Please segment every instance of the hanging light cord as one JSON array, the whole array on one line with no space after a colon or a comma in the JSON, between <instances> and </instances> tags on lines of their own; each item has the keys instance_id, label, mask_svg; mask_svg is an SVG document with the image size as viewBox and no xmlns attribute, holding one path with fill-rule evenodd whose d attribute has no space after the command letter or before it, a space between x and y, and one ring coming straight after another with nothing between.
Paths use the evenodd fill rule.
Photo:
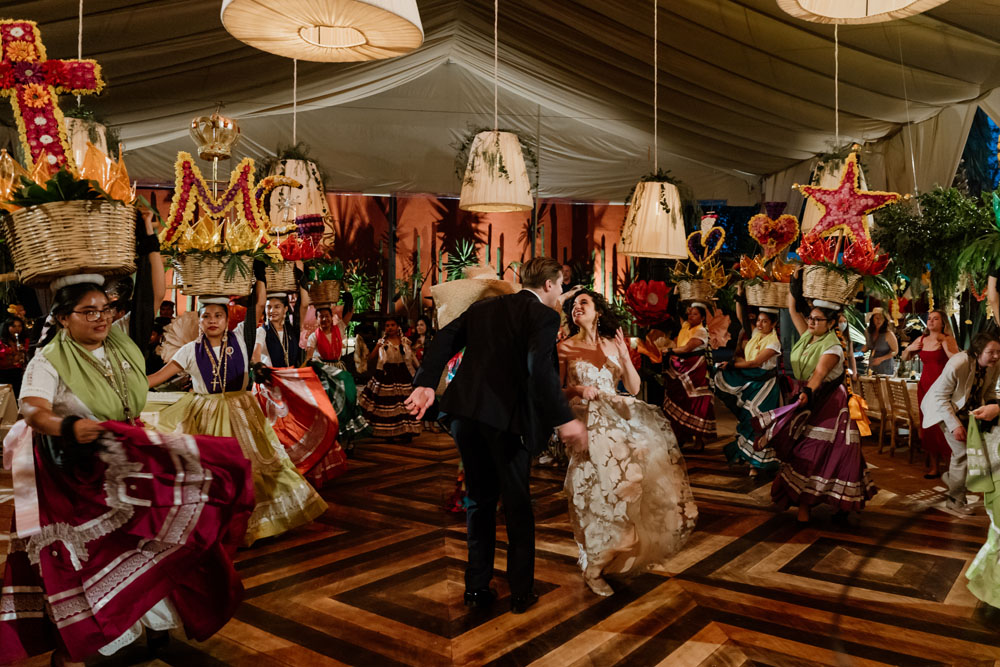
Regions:
<instances>
[{"instance_id":1,"label":"hanging light cord","mask_svg":"<svg viewBox=\"0 0 1000 667\"><path fill-rule=\"evenodd\" d=\"M494 0L494 21L493 25L494 47L494 132L498 132L498 8L499 0Z\"/></svg>"},{"instance_id":2,"label":"hanging light cord","mask_svg":"<svg viewBox=\"0 0 1000 667\"><path fill-rule=\"evenodd\" d=\"M899 27L897 25L897 40L901 71L902 86L907 120L907 133L911 165L913 180L914 196L918 195L917 178L917 172L915 162L912 126L906 81L906 75ZM920 212L920 205L918 199L917 204L918 212Z\"/></svg>"},{"instance_id":3,"label":"hanging light cord","mask_svg":"<svg viewBox=\"0 0 1000 667\"><path fill-rule=\"evenodd\" d=\"M835 24L834 32L835 44L835 48L834 52L835 58L835 151L840 151L840 136L839 113L839 24Z\"/></svg>"},{"instance_id":4,"label":"hanging light cord","mask_svg":"<svg viewBox=\"0 0 1000 667\"><path fill-rule=\"evenodd\" d=\"M654 65L654 94L653 98L654 102L654 119L654 141L653 146L654 172L658 172L658 0L654 0Z\"/></svg>"},{"instance_id":5,"label":"hanging light cord","mask_svg":"<svg viewBox=\"0 0 1000 667\"><path fill-rule=\"evenodd\" d=\"M293 146L297 144L297 59L293 59L293 115L292 140Z\"/></svg>"},{"instance_id":6,"label":"hanging light cord","mask_svg":"<svg viewBox=\"0 0 1000 667\"><path fill-rule=\"evenodd\" d=\"M84 5L84 0L79 0L78 19L78 60L82 60L83 23ZM77 95L76 98L78 109L81 105L81 95Z\"/></svg>"}]
</instances>

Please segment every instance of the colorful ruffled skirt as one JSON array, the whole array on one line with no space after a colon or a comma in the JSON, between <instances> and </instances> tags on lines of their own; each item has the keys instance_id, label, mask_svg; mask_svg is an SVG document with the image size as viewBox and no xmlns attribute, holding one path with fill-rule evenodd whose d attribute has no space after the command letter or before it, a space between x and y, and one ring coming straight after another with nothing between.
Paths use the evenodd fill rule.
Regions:
<instances>
[{"instance_id":1,"label":"colorful ruffled skirt","mask_svg":"<svg viewBox=\"0 0 1000 667\"><path fill-rule=\"evenodd\" d=\"M340 426L339 440L345 444L369 434L371 429L358 406L358 394L356 384L352 375L346 370L341 362L331 363L309 362L316 373L325 390L338 418Z\"/></svg>"},{"instance_id":2,"label":"colorful ruffled skirt","mask_svg":"<svg viewBox=\"0 0 1000 667\"><path fill-rule=\"evenodd\" d=\"M412 376L404 363L385 363L382 368L376 370L361 395L358 402L368 423L371 427L373 436L379 438L387 438L411 435L419 435L422 431L422 425L411 416L404 403L412 391Z\"/></svg>"},{"instance_id":3,"label":"colorful ruffled skirt","mask_svg":"<svg viewBox=\"0 0 1000 667\"><path fill-rule=\"evenodd\" d=\"M699 436L716 437L716 425L713 394L709 384L708 361L705 355L698 354L685 357L672 356L664 363L664 400L663 409L679 441L684 442Z\"/></svg>"},{"instance_id":4,"label":"colorful ruffled skirt","mask_svg":"<svg viewBox=\"0 0 1000 667\"><path fill-rule=\"evenodd\" d=\"M733 464L743 461L758 469L771 470L778 468L780 463L772 447L766 447L760 450L755 449L754 443L759 433L754 430L754 421L764 413L776 409L780 403L780 391L774 370L766 370L758 368L736 368L728 367L717 372L714 377L715 394L737 418L736 438L723 449L729 463Z\"/></svg>"},{"instance_id":5,"label":"colorful ruffled skirt","mask_svg":"<svg viewBox=\"0 0 1000 667\"><path fill-rule=\"evenodd\" d=\"M859 431L849 414L847 390L838 382L835 387L825 386L815 393L811 409L802 408L796 403L764 413L755 423L763 433L757 445L772 447L781 463L780 471L772 486L772 500L778 504L801 505L816 505L825 503L844 511L858 511L878 492L868 471L862 451ZM803 383L793 381L792 396L797 396Z\"/></svg>"},{"instance_id":6,"label":"colorful ruffled skirt","mask_svg":"<svg viewBox=\"0 0 1000 667\"><path fill-rule=\"evenodd\" d=\"M0 596L0 663L8 663L64 645L72 660L82 661L98 652L109 654L141 637L143 626L162 631L182 623L189 638L203 642L229 621L243 596L243 586L231 560L243 537L254 502L250 467L234 439L157 433L121 423L107 422L102 425L115 435L100 439L101 450L85 461L68 467L58 466L38 447L32 445L30 431L14 462L15 516Z\"/></svg>"},{"instance_id":7,"label":"colorful ruffled skirt","mask_svg":"<svg viewBox=\"0 0 1000 667\"><path fill-rule=\"evenodd\" d=\"M187 394L179 401L161 411L158 428L167 432L178 431L236 438L245 456L251 463L253 471L255 506L249 522L244 544L248 546L258 539L274 536L310 522L325 512L328 506L296 469L252 393L247 390L220 394Z\"/></svg>"}]
</instances>

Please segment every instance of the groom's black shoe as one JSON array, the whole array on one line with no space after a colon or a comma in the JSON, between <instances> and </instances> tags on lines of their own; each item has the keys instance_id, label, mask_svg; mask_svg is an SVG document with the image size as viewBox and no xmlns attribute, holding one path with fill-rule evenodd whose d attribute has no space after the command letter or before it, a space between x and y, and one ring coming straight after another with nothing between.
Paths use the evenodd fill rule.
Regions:
<instances>
[{"instance_id":1,"label":"groom's black shoe","mask_svg":"<svg viewBox=\"0 0 1000 667\"><path fill-rule=\"evenodd\" d=\"M511 613L520 614L525 612L539 600L539 596L533 591L525 595L517 596L511 596Z\"/></svg>"},{"instance_id":2,"label":"groom's black shoe","mask_svg":"<svg viewBox=\"0 0 1000 667\"><path fill-rule=\"evenodd\" d=\"M497 599L497 594L492 588L485 588L473 591L466 591L464 594L464 602L466 606L477 608L484 608L490 606Z\"/></svg>"}]
</instances>

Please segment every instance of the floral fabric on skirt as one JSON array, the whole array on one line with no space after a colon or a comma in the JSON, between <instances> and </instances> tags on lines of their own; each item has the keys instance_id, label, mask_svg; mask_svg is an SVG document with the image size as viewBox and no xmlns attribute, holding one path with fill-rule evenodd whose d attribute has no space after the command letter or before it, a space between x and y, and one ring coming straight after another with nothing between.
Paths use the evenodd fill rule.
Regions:
<instances>
[{"instance_id":1,"label":"floral fabric on skirt","mask_svg":"<svg viewBox=\"0 0 1000 667\"><path fill-rule=\"evenodd\" d=\"M778 503L817 505L825 503L844 511L860 510L878 492L868 471L861 447L860 434L849 412L847 391L840 382L832 386L826 384L814 393L813 409L800 408L797 402L765 413L757 421L757 428L765 432L758 441L758 446L772 446L781 462L780 472L772 486L772 500ZM794 380L791 396L797 396L803 383Z\"/></svg>"},{"instance_id":2,"label":"floral fabric on skirt","mask_svg":"<svg viewBox=\"0 0 1000 667\"><path fill-rule=\"evenodd\" d=\"M693 356L684 357L672 356L664 362L664 399L663 410L670 421L674 434L681 440L689 440L697 436L706 436L714 438L716 434L716 423L714 407L714 397L709 385L708 358L700 353Z\"/></svg>"},{"instance_id":3,"label":"floral fabric on skirt","mask_svg":"<svg viewBox=\"0 0 1000 667\"><path fill-rule=\"evenodd\" d=\"M339 440L346 445L356 439L367 435L371 429L360 410L358 406L358 392L353 376L345 369L342 362L318 362L314 361L309 364L315 371L326 392L328 397L336 412L340 426Z\"/></svg>"},{"instance_id":4,"label":"floral fabric on skirt","mask_svg":"<svg viewBox=\"0 0 1000 667\"><path fill-rule=\"evenodd\" d=\"M161 411L158 428L168 432L176 430L185 432L236 438L245 457L252 463L255 505L243 544L248 546L258 539L274 536L310 522L325 512L328 506L296 469L252 393L248 391L206 395L190 393L174 404Z\"/></svg>"},{"instance_id":5,"label":"floral fabric on skirt","mask_svg":"<svg viewBox=\"0 0 1000 667\"><path fill-rule=\"evenodd\" d=\"M744 461L759 469L770 470L778 468L780 463L772 447L766 447L756 450L754 444L758 434L754 428L754 421L764 413L777 408L780 402L780 392L774 371L755 368L748 369L728 367L717 372L714 378L715 394L738 419L736 439L723 449L729 463Z\"/></svg>"},{"instance_id":6,"label":"floral fabric on skirt","mask_svg":"<svg viewBox=\"0 0 1000 667\"><path fill-rule=\"evenodd\" d=\"M697 510L688 481L684 461L668 422L659 409L629 396L615 395L618 369L606 363L601 370L585 360L569 363L570 384L597 387L601 394L594 400L575 399L570 403L577 416L587 425L589 438L588 452L571 452L565 487L569 500L569 517L580 552L580 565L585 572L589 566L600 567L602 574L637 574L663 562L683 547L695 525Z\"/></svg>"},{"instance_id":7,"label":"floral fabric on skirt","mask_svg":"<svg viewBox=\"0 0 1000 667\"><path fill-rule=\"evenodd\" d=\"M358 402L372 431L374 437L385 438L409 435L419 435L422 431L422 425L411 416L403 403L412 391L412 376L404 363L395 363L387 362L380 368L376 369L371 380L367 384Z\"/></svg>"}]
</instances>

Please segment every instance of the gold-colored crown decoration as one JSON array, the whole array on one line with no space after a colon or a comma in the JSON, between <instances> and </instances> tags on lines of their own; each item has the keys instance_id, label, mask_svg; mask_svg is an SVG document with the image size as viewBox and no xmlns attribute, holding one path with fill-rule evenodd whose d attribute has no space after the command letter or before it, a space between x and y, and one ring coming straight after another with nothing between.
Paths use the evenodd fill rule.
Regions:
<instances>
[{"instance_id":1,"label":"gold-colored crown decoration","mask_svg":"<svg viewBox=\"0 0 1000 667\"><path fill-rule=\"evenodd\" d=\"M211 161L215 159L230 159L233 148L238 144L241 133L238 123L234 120L223 116L216 112L209 116L203 116L195 118L191 121L190 134L197 146L199 156L202 160Z\"/></svg>"}]
</instances>

